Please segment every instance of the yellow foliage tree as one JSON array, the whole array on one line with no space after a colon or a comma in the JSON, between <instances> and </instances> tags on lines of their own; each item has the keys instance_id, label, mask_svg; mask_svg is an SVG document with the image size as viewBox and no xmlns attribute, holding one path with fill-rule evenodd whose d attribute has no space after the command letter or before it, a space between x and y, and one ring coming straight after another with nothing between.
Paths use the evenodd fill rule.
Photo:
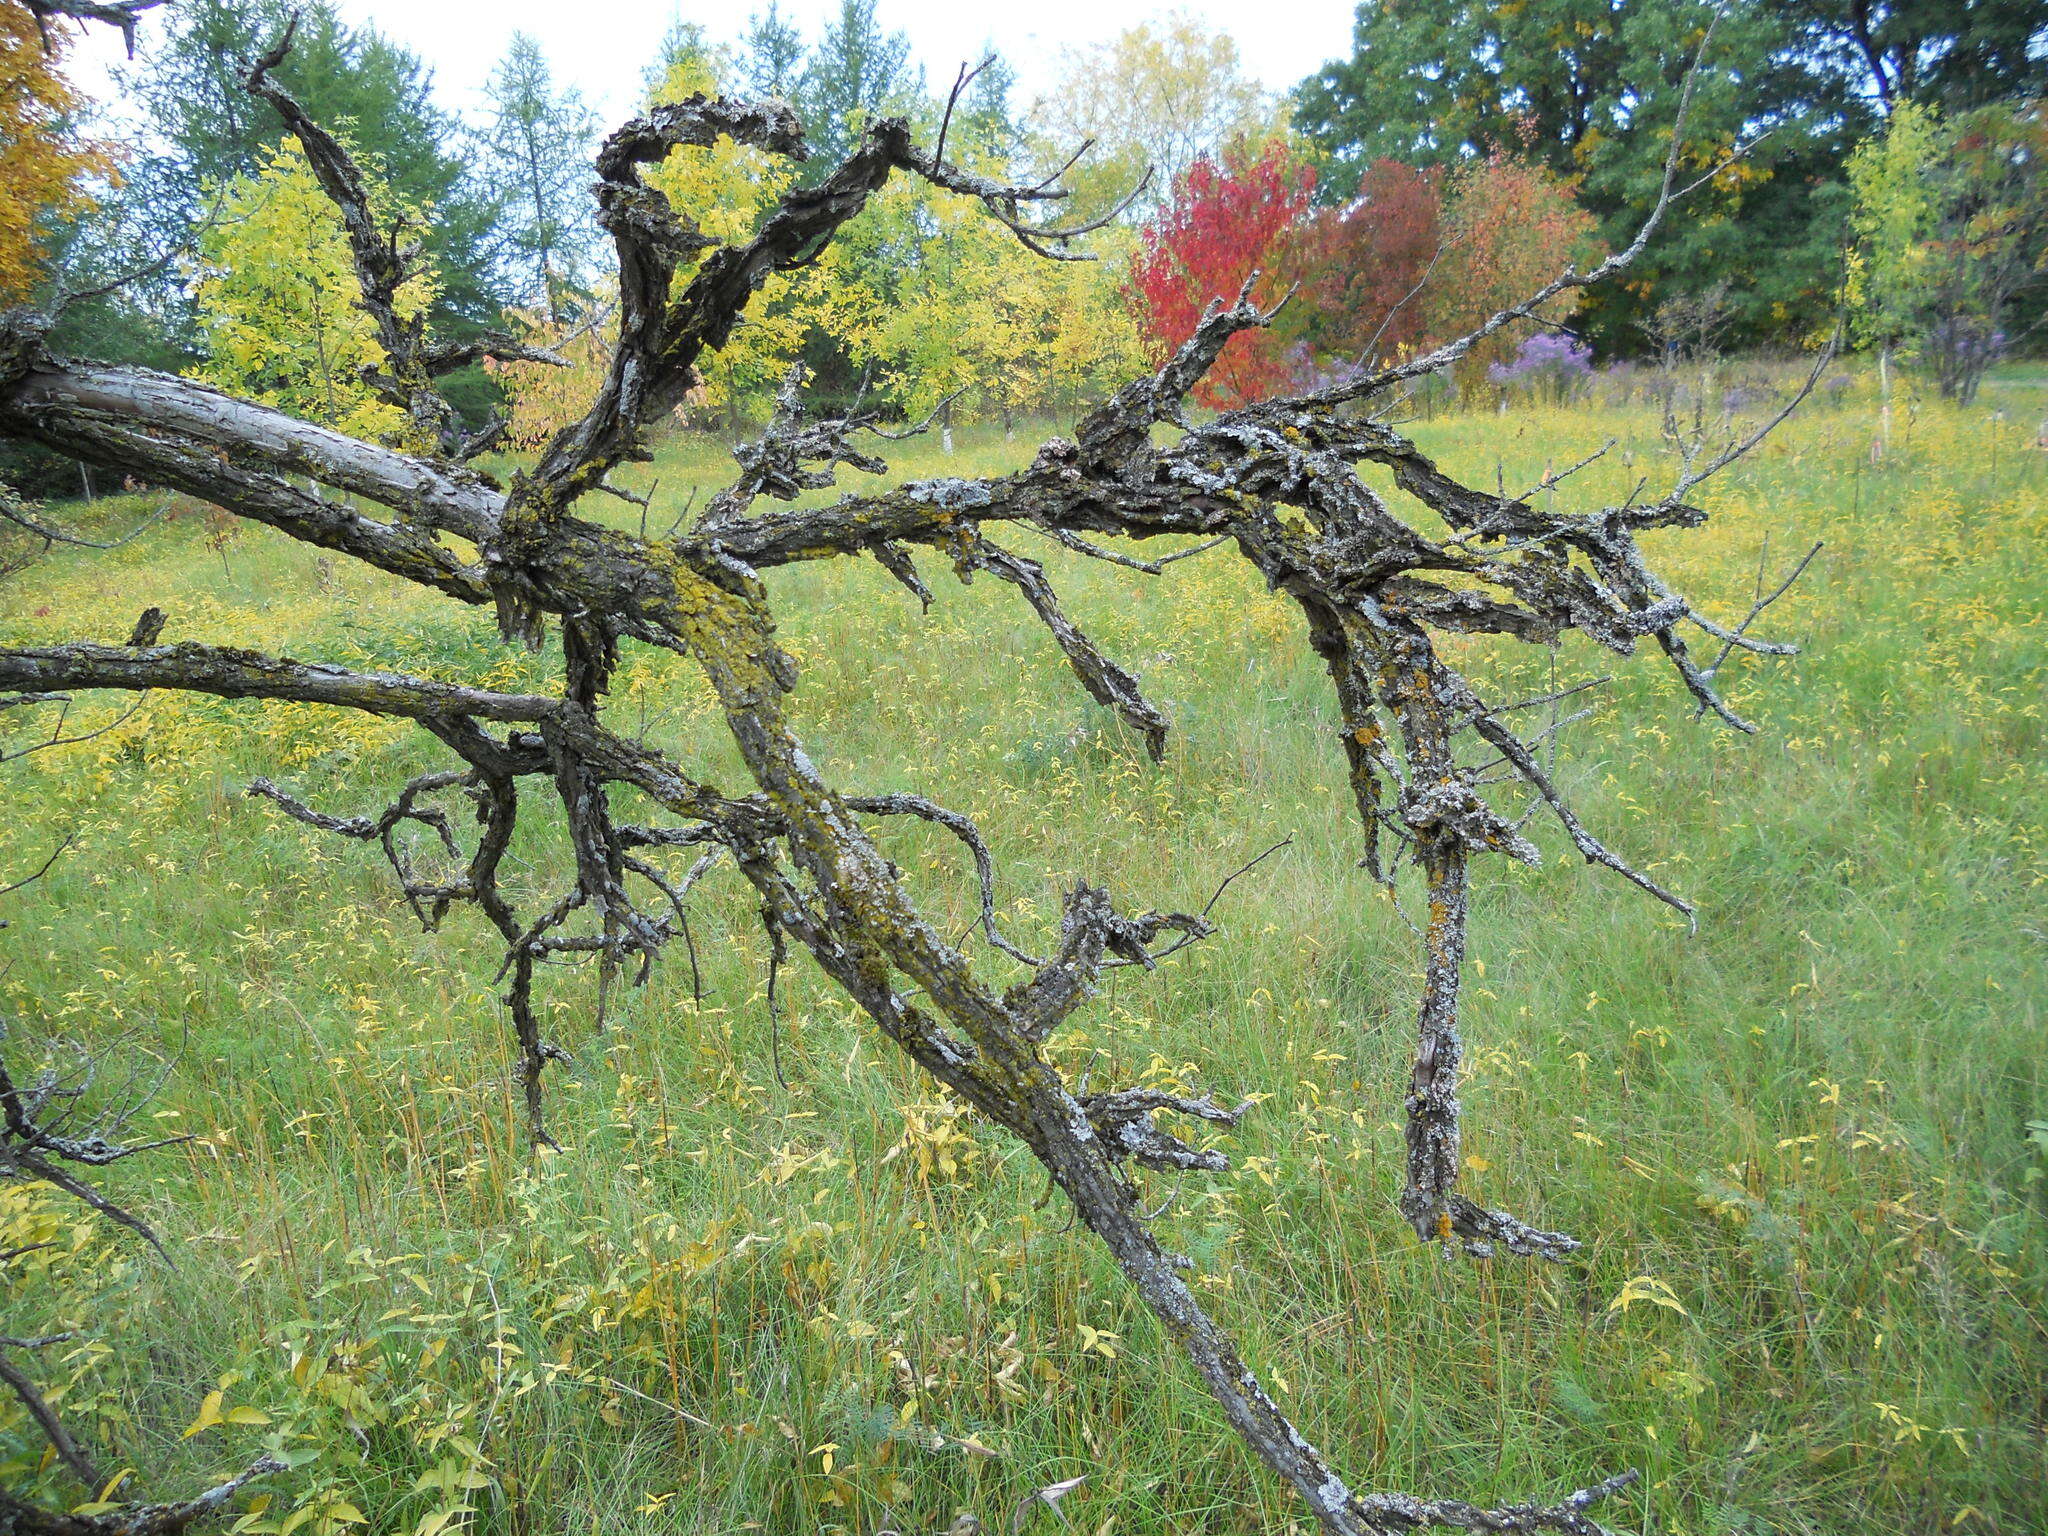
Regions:
<instances>
[{"instance_id":1,"label":"yellow foliage tree","mask_svg":"<svg viewBox=\"0 0 2048 1536\"><path fill-rule=\"evenodd\" d=\"M836 289L816 268L772 277L745 313L727 346L699 366L705 385L698 405L735 423L742 404L771 395L800 349L809 327L825 320L822 297ZM793 186L797 170L788 159L722 139L716 146L674 154L646 173L645 182L663 192L680 215L694 222L703 234L726 245L748 240L764 215ZM651 97L655 102L679 102L696 93L717 95L734 87L725 59L709 49L695 48L674 57ZM694 274L687 266L676 275L679 286Z\"/></svg>"},{"instance_id":2,"label":"yellow foliage tree","mask_svg":"<svg viewBox=\"0 0 2048 1536\"><path fill-rule=\"evenodd\" d=\"M893 404L915 418L954 395L947 421L1002 420L1072 403L1149 366L1121 287L1131 237L1112 231L1098 261L1054 263L1032 256L976 204L935 196L924 182L896 177L872 198L862 219L846 227L811 266L773 275L748 307L726 348L699 361L704 386L689 401L694 410L720 418L736 436L746 407L766 404L813 339L825 337L856 364L874 367L868 405ZM723 141L673 155L643 174L703 234L722 243L744 243L796 181L788 160ZM557 347L573 364L567 370L512 363L499 370L513 401L512 444L535 449L588 407L610 359L594 336L573 327ZM671 102L727 89L729 71L716 52L694 47L672 58L651 99ZM549 331L532 316L516 316L537 341L549 342ZM675 281L686 284L695 268L685 262ZM1001 177L1002 166L975 167Z\"/></svg>"},{"instance_id":3,"label":"yellow foliage tree","mask_svg":"<svg viewBox=\"0 0 2048 1536\"><path fill-rule=\"evenodd\" d=\"M827 319L819 298L832 290L813 272L777 275L747 309L727 346L698 365L704 384L690 396L689 408L724 416L735 431L743 404L768 399L782 380L812 326ZM686 149L644 172L644 182L666 195L677 214L711 239L730 245L748 240L769 208L794 184L795 169L787 159L723 140L711 147ZM515 311L509 318L533 342L553 348L570 362L567 369L522 363L486 366L502 380L512 404L508 443L519 449L536 450L588 408L611 361L602 339L605 328L579 321L551 326L539 315ZM648 98L654 103L679 101L698 93L715 96L728 88L723 60L706 48L691 48L674 56ZM694 275L694 263L684 262L674 279L679 288Z\"/></svg>"},{"instance_id":4,"label":"yellow foliage tree","mask_svg":"<svg viewBox=\"0 0 2048 1536\"><path fill-rule=\"evenodd\" d=\"M1134 209L1141 216L1167 202L1180 178L1201 158L1214 158L1234 141L1255 147L1285 131L1288 114L1286 100L1272 98L1244 70L1237 42L1226 32L1211 31L1187 12L1177 11L1085 48L1061 50L1054 89L1034 104L1035 154L1047 171L1064 164L1084 140L1094 146L1061 180L1074 194L1067 207L1076 218L1097 217L1126 199L1149 169L1153 176Z\"/></svg>"},{"instance_id":5,"label":"yellow foliage tree","mask_svg":"<svg viewBox=\"0 0 2048 1536\"><path fill-rule=\"evenodd\" d=\"M585 414L611 362L602 326L580 321L569 327L550 321L545 313L530 308L506 311L507 328L530 345L551 350L566 360L567 367L486 358L482 366L503 388L509 410L504 445L518 451L539 451L562 429ZM608 302L600 302L600 311L610 308Z\"/></svg>"},{"instance_id":6,"label":"yellow foliage tree","mask_svg":"<svg viewBox=\"0 0 2048 1536\"><path fill-rule=\"evenodd\" d=\"M372 319L356 302L359 291L345 232L335 205L324 196L296 139L272 149L260 171L237 178L223 193L220 216L201 239L202 266L196 298L207 357L193 375L233 392L361 437L397 443L410 425L404 412L378 394L367 377L384 364ZM416 263L419 271L396 295L400 317L408 320L426 309L435 298L436 278L423 255ZM387 192L376 198L380 219L420 226L418 214L395 206Z\"/></svg>"},{"instance_id":7,"label":"yellow foliage tree","mask_svg":"<svg viewBox=\"0 0 2048 1536\"><path fill-rule=\"evenodd\" d=\"M1119 289L1126 252L1104 251L1102 261L1049 262L1032 254L974 204L932 197L924 184L895 183L882 194L857 239L841 242L845 256L858 259L864 241L888 247L865 252L878 270L884 256L895 273L895 291L845 317L843 335L854 355L874 358L894 399L912 416L922 416L948 397L958 396L947 415L1012 424L1017 417L1075 401L1122 370L1139 372L1147 365L1137 327Z\"/></svg>"},{"instance_id":8,"label":"yellow foliage tree","mask_svg":"<svg viewBox=\"0 0 2048 1536\"><path fill-rule=\"evenodd\" d=\"M1073 416L1084 402L1092 404L1150 366L1150 353L1139 321L1126 293L1131 258L1137 247L1137 233L1125 225L1107 229L1090 239L1096 262L1037 266L1048 288L1050 343L1040 404L1057 414Z\"/></svg>"},{"instance_id":9,"label":"yellow foliage tree","mask_svg":"<svg viewBox=\"0 0 2048 1536\"><path fill-rule=\"evenodd\" d=\"M81 101L57 68L66 41L60 29L52 27L47 50L30 10L20 5L0 5L0 306L18 302L28 296L45 268L45 237L51 220L73 217L91 206L87 185L93 177L112 175L111 159L104 147L76 138L68 122Z\"/></svg>"}]
</instances>

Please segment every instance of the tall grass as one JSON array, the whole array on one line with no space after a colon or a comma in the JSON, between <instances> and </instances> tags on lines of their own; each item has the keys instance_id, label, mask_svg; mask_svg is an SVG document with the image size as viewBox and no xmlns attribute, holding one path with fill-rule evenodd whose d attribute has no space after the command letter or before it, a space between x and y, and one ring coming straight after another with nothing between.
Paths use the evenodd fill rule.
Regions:
<instances>
[{"instance_id":1,"label":"tall grass","mask_svg":"<svg viewBox=\"0 0 2048 1536\"><path fill-rule=\"evenodd\" d=\"M2044 826L2044 380L2015 378L1968 412L1921 407L1878 458L1868 402L1818 403L1712 490L1710 528L1652 541L1677 588L1739 614L1767 537L1774 566L1819 539L1827 549L1773 618L1808 648L1797 661L1729 669L1754 740L1701 724L1655 661L1462 643L1458 657L1500 694L1619 670L1597 717L1566 736L1561 770L1591 824L1703 906L1699 934L1573 859L1482 871L1470 996L1469 1171L1477 1195L1588 1239L1582 1263L1446 1263L1415 1245L1392 1207L1417 953L1400 915L1360 872L1330 699L1290 611L1221 550L1151 579L1070 557L1021 529L1084 625L1172 708L1179 732L1159 768L1080 692L1013 591L928 570L940 597L929 615L878 570L840 563L773 574L810 753L846 789L915 789L975 816L999 854L1004 922L1024 941L1043 935L1076 873L1138 904L1185 908L1269 842L1294 841L1226 894L1223 937L1112 987L1053 1043L1070 1074L1264 1096L1227 1145L1235 1172L1186 1182L1163 1224L1217 1310L1353 1482L1497 1499L1559 1490L1630 1463L1647 1471L1612 1519L1656 1532L2032 1532L2048 1527L2048 1067ZM1032 1489L1086 1473L1060 1510L1094 1536L1301 1529L1300 1511L1250 1461L1024 1154L922 1083L825 983L799 974L771 1043L758 920L737 878L714 879L693 918L706 995L696 1004L677 955L596 1034L588 975L551 976L552 1028L576 1058L550 1085L566 1156L535 1156L517 1129L491 935L471 913L423 936L373 858L240 795L263 772L338 812L364 809L438 753L405 726L307 708L153 696L135 719L93 742L8 765L0 870L31 868L64 830L79 841L47 879L11 901L0 1007L27 1035L143 1039L178 1062L154 1122L200 1138L113 1174L177 1252L174 1270L33 1189L0 1188L0 1231L60 1238L4 1275L9 1333L76 1325L82 1342L37 1363L102 1459L167 1492L242 1465L266 1442L295 1461L242 1530L573 1532L936 1531L964 1509L1003 1529ZM545 679L556 661L508 652L473 614L254 529L226 545L195 508L114 553L58 553L0 591L8 638L120 637L150 601L187 637L511 685ZM1618 438L1568 494L1617 499L1662 453L1650 411L1593 406L1436 418L1420 442L1455 469L1519 486ZM709 696L676 659L635 654L614 683L614 714L730 786L744 781ZM973 890L955 845L912 826L879 831L930 907L966 930ZM904 474L990 472L1025 460L1030 443L968 433L952 459L924 440L897 456ZM77 1500L14 1405L0 1403L0 1476ZM668 498L724 474L714 448L684 441L649 468ZM521 851L533 893L561 879L563 851L545 827ZM110 720L117 705L83 701L72 724Z\"/></svg>"}]
</instances>

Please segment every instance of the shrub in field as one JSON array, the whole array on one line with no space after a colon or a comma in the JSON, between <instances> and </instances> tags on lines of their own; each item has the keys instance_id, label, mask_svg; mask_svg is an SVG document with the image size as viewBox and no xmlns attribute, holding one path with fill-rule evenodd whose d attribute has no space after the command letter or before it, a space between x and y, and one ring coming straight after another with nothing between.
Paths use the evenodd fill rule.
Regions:
<instances>
[{"instance_id":1,"label":"shrub in field","mask_svg":"<svg viewBox=\"0 0 2048 1536\"><path fill-rule=\"evenodd\" d=\"M1340 207L1314 210L1287 234L1281 271L1289 285L1298 287L1298 307L1282 319L1283 330L1302 334L1305 344L1321 354L1368 361L1409 356L1424 344L1428 321L1427 306L1417 300L1442 251L1440 176L1382 157L1363 172L1355 199Z\"/></svg>"},{"instance_id":2,"label":"shrub in field","mask_svg":"<svg viewBox=\"0 0 2048 1536\"><path fill-rule=\"evenodd\" d=\"M1314 171L1295 162L1286 145L1275 140L1254 151L1242 148L1219 161L1198 160L1177 183L1173 197L1142 232L1142 247L1132 265L1131 284L1156 356L1163 359L1191 340L1213 297L1243 291L1270 304L1281 283L1272 269L1314 189ZM1210 405L1241 404L1279 391L1290 382L1293 369L1280 337L1262 328L1232 336L1211 371L1195 389L1195 399Z\"/></svg>"},{"instance_id":3,"label":"shrub in field","mask_svg":"<svg viewBox=\"0 0 2048 1536\"><path fill-rule=\"evenodd\" d=\"M1591 347L1563 333L1540 333L1524 338L1510 361L1489 364L1486 377L1504 393L1525 392L1560 404L1576 396L1593 377Z\"/></svg>"},{"instance_id":4,"label":"shrub in field","mask_svg":"<svg viewBox=\"0 0 2048 1536\"><path fill-rule=\"evenodd\" d=\"M1604 251L1593 216L1578 205L1569 186L1553 172L1498 151L1448 174L1443 192L1444 254L1421 298L1432 335L1456 337L1539 289L1553 272L1595 262ZM1461 365L1472 378L1487 366L1509 363L1519 343L1503 330L1477 344ZM1546 304L1539 318L1556 323L1566 319L1578 296L1559 294Z\"/></svg>"},{"instance_id":5,"label":"shrub in field","mask_svg":"<svg viewBox=\"0 0 2048 1536\"><path fill-rule=\"evenodd\" d=\"M1413 168L1392 159L1377 159L1361 173L1355 198L1342 206L1304 214L1278 238L1277 268L1298 299L1275 328L1280 335L1298 337L1310 352L1332 361L1406 357L1470 330L1540 286L1551 272L1598 256L1594 219L1579 206L1570 185L1541 167L1501 151L1450 171ZM1518 358L1515 337L1499 333L1478 344L1461 363L1463 384L1505 369L1513 376L1493 383L1514 382L1542 363ZM1556 323L1567 318L1576 296L1551 302L1541 318ZM1259 259L1261 230L1249 227L1236 243ZM1219 280L1234 269L1221 268L1207 275Z\"/></svg>"}]
</instances>

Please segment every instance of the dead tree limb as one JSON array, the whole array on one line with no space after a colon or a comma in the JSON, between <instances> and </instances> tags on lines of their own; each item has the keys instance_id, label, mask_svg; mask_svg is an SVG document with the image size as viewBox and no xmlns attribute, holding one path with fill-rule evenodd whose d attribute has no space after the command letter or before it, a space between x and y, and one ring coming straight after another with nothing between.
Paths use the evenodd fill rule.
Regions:
<instances>
[{"instance_id":1,"label":"dead tree limb","mask_svg":"<svg viewBox=\"0 0 2048 1536\"><path fill-rule=\"evenodd\" d=\"M285 1463L266 1453L241 1473L189 1499L170 1503L122 1505L118 1511L91 1515L70 1514L35 1506L0 1487L0 1536L170 1536L221 1515L240 1492L256 1479L285 1470Z\"/></svg>"},{"instance_id":2,"label":"dead tree limb","mask_svg":"<svg viewBox=\"0 0 2048 1536\"><path fill-rule=\"evenodd\" d=\"M136 28L142 14L163 4L166 0L21 0L36 21L40 38L46 50L52 46L48 25L52 19L70 19L80 23L97 22L110 26L121 33L128 53L132 57L134 52Z\"/></svg>"},{"instance_id":3,"label":"dead tree limb","mask_svg":"<svg viewBox=\"0 0 2048 1536\"><path fill-rule=\"evenodd\" d=\"M1217 932L1206 914L1123 914L1105 891L1079 885L1067 901L1055 954L1040 962L1000 938L992 922L991 863L979 834L920 799L851 795L827 781L795 732L788 705L798 670L779 645L766 574L794 562L873 555L929 603L909 552L921 546L966 577L981 569L1021 588L1092 695L1163 752L1170 722L1068 619L1042 568L990 539L1007 522L1085 544L1088 536L1228 545L1303 612L1310 644L1332 678L1368 868L1389 881L1404 858L1418 866L1429 900L1401 1212L1425 1240L1473 1253L1569 1254L1575 1240L1478 1206L1459 1192L1459 1009L1471 865L1486 853L1532 860L1536 850L1456 752L1470 731L1555 812L1578 851L1689 914L1683 901L1592 837L1537 758L1438 648L1442 635L1486 632L1545 646L1574 631L1623 656L1653 638L1698 702L1733 722L1709 671L1691 663L1678 627L1712 623L1659 580L1635 544L1643 530L1700 526L1686 477L1662 500L1563 512L1461 483L1359 405L1407 375L1399 368L1326 392L1266 400L1193 423L1183 404L1233 333L1271 319L1243 295L1212 307L1185 346L1007 476L916 481L820 507L755 512L754 502L829 485L838 464L882 465L848 440L859 420L805 421L794 379L766 435L696 527L673 539L640 539L576 515L619 463L648 455L646 431L682 397L770 276L807 264L895 173L976 199L1030 248L1054 255L1079 231L1026 217L1056 193L989 182L919 148L903 119L877 120L841 164L771 207L748 238L719 246L639 175L642 166L725 139L800 159L809 151L787 106L699 97L650 109L607 140L597 159L601 216L617 247L621 296L609 371L589 408L503 490L444 455L438 435L402 449L360 442L190 382L54 356L43 317L18 311L0 320L0 432L167 485L465 603L494 605L504 634L536 645L560 635L567 675L559 692L525 695L188 644L0 648L0 692L180 689L236 698L308 701L416 720L464 764L424 778L376 816L320 813L272 785L256 788L302 822L384 846L408 899L429 923L474 902L503 938L525 1099L541 1139L541 1069L552 1056L531 1004L536 962L546 955L594 955L606 980L630 963L637 981L685 922L685 894L633 850L684 845L732 858L776 940L791 939L921 1068L1031 1150L1189 1361L1237 1433L1336 1536L1440 1526L1489 1531L1597 1532L1586 1510L1633 1475L1598 1481L1558 1502L1498 1508L1352 1489L1291 1424L1201 1305L1142 1209L1128 1164L1204 1174L1224 1161L1159 1126L1163 1112L1234 1126L1238 1111L1126 1089L1089 1094L1065 1080L1042 1046L1111 965L1153 966L1163 951ZM715 693L753 785L736 796L603 723L606 680L628 640L689 656ZM300 137L349 225L362 293L415 421L433 421L434 340L384 316L404 250L366 214L348 153L267 82L268 55L250 79ZM932 926L862 820L901 812L938 821L974 853L986 954L972 956ZM537 914L515 913L494 875L518 823L520 779L562 806L576 854L574 882ZM473 797L480 833L459 874L418 875L390 840L402 821L424 823L462 863L452 823L423 797L459 791ZM1675 198L1670 174L1638 241L1586 274L1570 273L1425 362L1432 366L1633 259ZM1452 531L1444 538L1405 518L1356 472L1374 464ZM610 802L614 787L635 789L671 823L622 826ZM373 516L307 486L307 479L385 510ZM669 908L642 911L630 881L653 886ZM1170 445L1152 440L1162 421L1185 428Z\"/></svg>"}]
</instances>

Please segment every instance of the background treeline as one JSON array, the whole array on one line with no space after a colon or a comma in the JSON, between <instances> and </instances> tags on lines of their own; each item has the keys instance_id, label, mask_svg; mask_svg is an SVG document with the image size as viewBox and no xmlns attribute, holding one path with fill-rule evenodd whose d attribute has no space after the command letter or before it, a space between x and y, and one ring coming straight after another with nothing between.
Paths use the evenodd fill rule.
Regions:
<instances>
[{"instance_id":1,"label":"background treeline","mask_svg":"<svg viewBox=\"0 0 2048 1536\"><path fill-rule=\"evenodd\" d=\"M1849 169L1858 147L1884 134L1903 108L1945 125L1911 171L1927 182L1915 236L1954 239L1979 254L1997 242L2013 212L1995 186L1959 184L1950 161L1955 144L1989 137L2024 166L2033 203L2023 245L2038 275L2042 145L2037 106L2014 121L2015 103L2036 103L2048 87L2048 11L2029 0L1776 0L1719 5L1603 0L1546 0L1406 5L1367 2L1359 7L1352 59L1326 67L1300 87L1297 125L1322 156L1328 188L1349 197L1379 157L1445 169L1505 149L1565 178L1608 242L1626 241L1655 192L1688 61L1711 12L1722 16L1693 96L1684 171L1705 172L1734 144L1766 135L1738 164L1701 187L1626 282L1592 295L1578 325L1605 355L1637 353L1660 304L1726 287L1730 345L1770 345L1827 324L1841 295L1843 245L1868 231ZM1989 320L2038 323L2038 300L2023 315L1988 315Z\"/></svg>"},{"instance_id":2,"label":"background treeline","mask_svg":"<svg viewBox=\"0 0 2048 1536\"><path fill-rule=\"evenodd\" d=\"M1267 301L1297 293L1272 329L1239 339L1209 387L1213 404L1427 346L1525 293L1557 268L1626 241L1656 192L1685 74L1714 11L1722 13L1694 94L1680 177L1700 183L1635 275L1547 318L1563 333L1474 357L1448 388L1469 393L1587 365L1694 346L1795 347L1827 334L1843 310L1886 368L1921 366L1947 393L1968 398L1987 364L2039 335L2048 252L2048 21L2024 0L1894 4L1542 0L1359 7L1352 53L1278 98L1244 75L1234 43L1178 15L1062 56L1044 97L1024 104L1000 57L972 77L947 115L954 80L928 81L871 0L848 0L817 36L806 36L771 2L729 47L678 24L642 72L649 101L704 91L784 96L801 112L816 153L795 165L729 147L674 157L652 176L709 238L738 239L783 192L826 173L876 114L903 113L953 158L1002 177L1050 175L1089 137L1064 217L1085 223L1119 208L1083 263L1038 261L974 210L900 183L814 267L774 279L688 409L700 424L741 431L797 361L822 397L969 420L1069 411L1184 338L1209 299L1250 280ZM286 0L179 0L119 77L119 115L78 100L21 6L0 6L0 299L11 302L140 276L65 312L60 347L195 373L303 414L375 433L390 412L364 379L375 355L336 220L269 111L240 88L250 52L285 24ZM346 135L425 259L409 297L450 340L509 325L562 346L574 369L474 370L456 389L473 420L508 410L516 443L535 444L578 410L603 364L608 261L586 186L603 125L529 38L515 37L471 115L450 113L415 54L315 3L281 77L314 114Z\"/></svg>"}]
</instances>

